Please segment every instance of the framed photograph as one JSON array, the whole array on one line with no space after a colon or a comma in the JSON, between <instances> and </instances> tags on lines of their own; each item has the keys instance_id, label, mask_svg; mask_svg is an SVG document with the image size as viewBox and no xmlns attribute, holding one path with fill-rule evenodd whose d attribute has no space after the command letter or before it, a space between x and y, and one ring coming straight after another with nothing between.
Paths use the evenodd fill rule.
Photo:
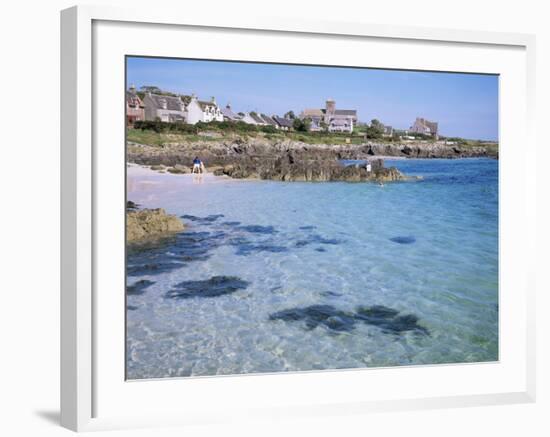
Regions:
<instances>
[{"instance_id":1,"label":"framed photograph","mask_svg":"<svg viewBox=\"0 0 550 437\"><path fill-rule=\"evenodd\" d=\"M535 144L533 139L534 37L525 35L267 19L232 22L171 12L76 7L62 11L62 321L62 425L74 430L212 423L240 420L525 402L534 401L534 292L532 259L535 227Z\"/></svg>"}]
</instances>

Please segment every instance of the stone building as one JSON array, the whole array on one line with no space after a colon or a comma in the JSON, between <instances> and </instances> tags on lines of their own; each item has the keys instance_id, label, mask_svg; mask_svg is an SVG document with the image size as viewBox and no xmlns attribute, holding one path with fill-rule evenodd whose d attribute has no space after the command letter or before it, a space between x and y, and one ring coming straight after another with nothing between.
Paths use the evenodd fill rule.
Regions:
<instances>
[{"instance_id":1,"label":"stone building","mask_svg":"<svg viewBox=\"0 0 550 437\"><path fill-rule=\"evenodd\" d=\"M417 117L414 123L409 130L410 133L416 133L433 136L436 139L438 139L438 123L430 121L420 117Z\"/></svg>"},{"instance_id":2,"label":"stone building","mask_svg":"<svg viewBox=\"0 0 550 437\"><path fill-rule=\"evenodd\" d=\"M146 93L143 101L145 108L145 120L159 120L165 122L181 122L185 121L185 104L179 96L173 96L149 93Z\"/></svg>"},{"instance_id":3,"label":"stone building","mask_svg":"<svg viewBox=\"0 0 550 437\"><path fill-rule=\"evenodd\" d=\"M145 120L145 113L144 109L145 107L143 102L137 94L135 87L133 84L127 92L126 90L126 118L127 126L133 126L136 121L140 121Z\"/></svg>"},{"instance_id":4,"label":"stone building","mask_svg":"<svg viewBox=\"0 0 550 437\"><path fill-rule=\"evenodd\" d=\"M321 130L324 123L327 126L329 131L336 132L353 132L354 126L357 122L357 111L354 109L337 109L336 102L332 99L327 99L325 103L325 108L308 108L303 110L299 117L303 119L308 118L312 120L312 130Z\"/></svg>"}]
</instances>

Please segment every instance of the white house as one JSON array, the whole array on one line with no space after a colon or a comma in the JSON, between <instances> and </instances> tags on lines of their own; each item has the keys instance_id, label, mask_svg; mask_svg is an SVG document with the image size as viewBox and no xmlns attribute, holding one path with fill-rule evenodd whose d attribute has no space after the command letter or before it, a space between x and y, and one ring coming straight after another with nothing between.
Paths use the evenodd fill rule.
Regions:
<instances>
[{"instance_id":1,"label":"white house","mask_svg":"<svg viewBox=\"0 0 550 437\"><path fill-rule=\"evenodd\" d=\"M190 101L187 105L185 112L186 112L186 122L189 124L195 124L199 122L223 121L224 119L223 113L217 104L214 96L209 102L197 100L199 99L193 94Z\"/></svg>"}]
</instances>

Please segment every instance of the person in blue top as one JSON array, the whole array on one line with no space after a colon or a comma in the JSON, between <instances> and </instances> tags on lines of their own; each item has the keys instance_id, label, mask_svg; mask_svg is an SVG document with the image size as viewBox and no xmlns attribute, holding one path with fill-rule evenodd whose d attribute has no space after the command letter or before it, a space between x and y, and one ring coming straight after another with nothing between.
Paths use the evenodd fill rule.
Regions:
<instances>
[{"instance_id":1,"label":"person in blue top","mask_svg":"<svg viewBox=\"0 0 550 437\"><path fill-rule=\"evenodd\" d=\"M202 164L201 160L197 157L195 157L193 161L193 165L192 174L194 174L196 169L196 172L200 174L202 171Z\"/></svg>"}]
</instances>

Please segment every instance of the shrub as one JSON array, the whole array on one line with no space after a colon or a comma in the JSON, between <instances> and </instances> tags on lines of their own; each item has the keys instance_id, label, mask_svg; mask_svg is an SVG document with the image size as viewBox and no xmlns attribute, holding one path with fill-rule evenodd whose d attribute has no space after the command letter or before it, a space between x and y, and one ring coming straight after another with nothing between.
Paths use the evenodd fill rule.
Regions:
<instances>
[{"instance_id":1,"label":"shrub","mask_svg":"<svg viewBox=\"0 0 550 437\"><path fill-rule=\"evenodd\" d=\"M274 126L270 125L265 125L267 126L261 126L260 129L262 132L270 134L273 134L278 132L276 128Z\"/></svg>"}]
</instances>

